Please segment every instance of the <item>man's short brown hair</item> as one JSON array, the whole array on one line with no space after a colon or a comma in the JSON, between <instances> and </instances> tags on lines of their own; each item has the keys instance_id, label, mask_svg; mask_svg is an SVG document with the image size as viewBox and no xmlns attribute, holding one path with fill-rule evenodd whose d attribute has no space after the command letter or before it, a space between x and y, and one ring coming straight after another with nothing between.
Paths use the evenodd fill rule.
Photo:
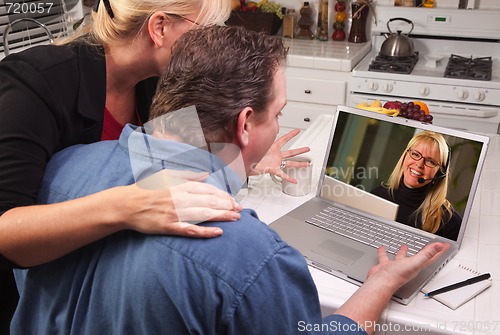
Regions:
<instances>
[{"instance_id":1,"label":"man's short brown hair","mask_svg":"<svg viewBox=\"0 0 500 335\"><path fill-rule=\"evenodd\" d=\"M174 45L170 62L158 85L158 89L151 108L150 119L162 117L162 122L168 122L168 129L177 129L179 134L189 143L188 139L190 124L181 120L167 120L166 113L195 105L207 142L221 142L233 139L235 121L240 111L247 107L253 108L256 113L265 113L274 97L273 86L274 75L285 61L287 51L280 38L247 30L241 27L213 26L206 28L188 31Z\"/></svg>"}]
</instances>

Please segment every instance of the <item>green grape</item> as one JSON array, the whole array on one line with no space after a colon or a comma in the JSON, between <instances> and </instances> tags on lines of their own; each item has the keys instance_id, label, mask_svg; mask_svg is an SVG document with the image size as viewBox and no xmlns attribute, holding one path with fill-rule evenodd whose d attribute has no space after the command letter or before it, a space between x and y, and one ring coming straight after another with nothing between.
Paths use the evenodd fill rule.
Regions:
<instances>
[{"instance_id":1,"label":"green grape","mask_svg":"<svg viewBox=\"0 0 500 335\"><path fill-rule=\"evenodd\" d=\"M281 20L283 17L282 10L282 6L274 2L268 1L267 2L263 4L260 6L260 10L263 12L270 13L275 13Z\"/></svg>"}]
</instances>

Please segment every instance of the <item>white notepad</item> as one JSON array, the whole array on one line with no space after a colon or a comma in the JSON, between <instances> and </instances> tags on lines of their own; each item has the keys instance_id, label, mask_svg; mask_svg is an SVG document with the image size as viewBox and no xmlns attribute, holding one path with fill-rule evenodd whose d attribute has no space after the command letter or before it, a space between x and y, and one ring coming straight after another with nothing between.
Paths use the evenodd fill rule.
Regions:
<instances>
[{"instance_id":1,"label":"white notepad","mask_svg":"<svg viewBox=\"0 0 500 335\"><path fill-rule=\"evenodd\" d=\"M491 286L492 282L491 278L486 280L462 287L451 291L438 294L428 298L430 299L434 299L454 310L473 298ZM461 265L460 264L444 275L431 280L428 284L423 287L421 291L424 293L428 293L437 289L478 276L480 273Z\"/></svg>"}]
</instances>

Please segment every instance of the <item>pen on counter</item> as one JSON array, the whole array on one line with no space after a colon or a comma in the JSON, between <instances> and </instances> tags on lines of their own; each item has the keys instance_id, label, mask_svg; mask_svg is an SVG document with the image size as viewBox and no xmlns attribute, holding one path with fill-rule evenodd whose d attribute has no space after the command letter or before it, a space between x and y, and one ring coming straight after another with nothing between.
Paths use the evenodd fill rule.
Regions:
<instances>
[{"instance_id":1,"label":"pen on counter","mask_svg":"<svg viewBox=\"0 0 500 335\"><path fill-rule=\"evenodd\" d=\"M490 274L486 273L460 282L435 290L425 294L426 297L430 297L438 294L446 292L463 287L469 285L485 280L490 278Z\"/></svg>"}]
</instances>

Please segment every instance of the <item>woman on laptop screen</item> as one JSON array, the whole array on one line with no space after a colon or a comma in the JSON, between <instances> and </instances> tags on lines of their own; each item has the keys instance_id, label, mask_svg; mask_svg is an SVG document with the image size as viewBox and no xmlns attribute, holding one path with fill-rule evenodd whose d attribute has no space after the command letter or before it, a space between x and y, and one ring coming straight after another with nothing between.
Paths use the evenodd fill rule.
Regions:
<instances>
[{"instance_id":1,"label":"woman on laptop screen","mask_svg":"<svg viewBox=\"0 0 500 335\"><path fill-rule=\"evenodd\" d=\"M447 197L449 166L451 151L443 136L434 132L424 131L417 134L410 140L389 177L387 182L375 188L370 192L383 198L399 204L399 209L397 217L397 221L452 240L457 240L462 218L453 208Z\"/></svg>"}]
</instances>

